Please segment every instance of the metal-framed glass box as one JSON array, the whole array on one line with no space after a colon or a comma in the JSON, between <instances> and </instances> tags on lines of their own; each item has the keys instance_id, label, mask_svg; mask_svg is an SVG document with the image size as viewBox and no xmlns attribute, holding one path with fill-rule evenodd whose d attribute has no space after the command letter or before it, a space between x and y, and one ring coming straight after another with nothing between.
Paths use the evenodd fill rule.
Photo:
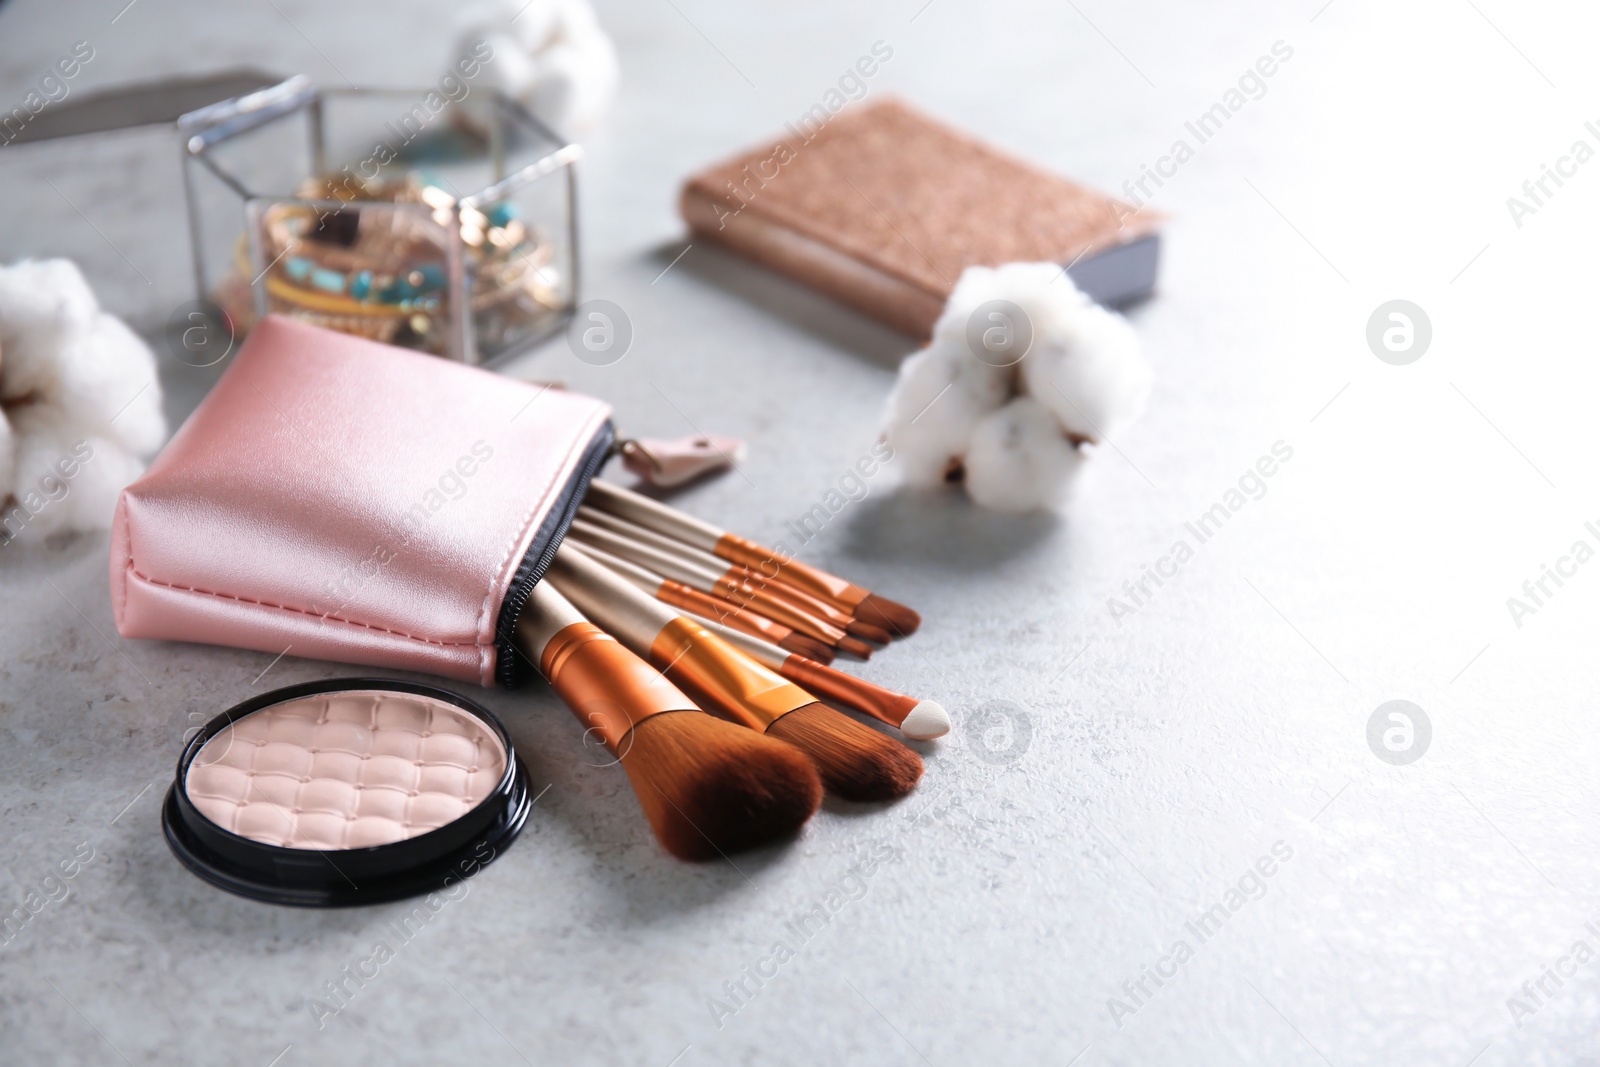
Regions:
<instances>
[{"instance_id":1,"label":"metal-framed glass box","mask_svg":"<svg viewBox=\"0 0 1600 1067\"><path fill-rule=\"evenodd\" d=\"M563 327L577 301L578 270L574 165L582 150L551 131L520 105L496 91L472 88L469 77L445 79L437 90L325 89L300 77L187 114L179 122L196 284L201 298L219 304L242 334L260 316L273 313L474 364L487 363L522 350Z\"/></svg>"}]
</instances>

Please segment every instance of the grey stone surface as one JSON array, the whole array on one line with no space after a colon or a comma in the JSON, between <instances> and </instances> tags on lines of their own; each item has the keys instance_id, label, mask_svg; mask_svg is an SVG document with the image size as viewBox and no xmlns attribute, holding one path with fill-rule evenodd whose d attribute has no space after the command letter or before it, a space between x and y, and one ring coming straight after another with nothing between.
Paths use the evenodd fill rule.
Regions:
<instances>
[{"instance_id":1,"label":"grey stone surface","mask_svg":"<svg viewBox=\"0 0 1600 1067\"><path fill-rule=\"evenodd\" d=\"M684 247L673 195L684 174L803 113L879 38L896 50L868 91L894 91L1059 171L1114 191L1185 138L1195 150L1151 199L1171 216L1160 296L1133 314L1159 376L1149 415L1096 459L1098 484L1064 516L1019 518L977 512L956 495L896 495L880 477L803 554L921 608L925 631L873 660L865 674L942 700L958 721L909 801L877 811L830 804L793 846L706 867L677 864L654 846L621 773L585 767L575 725L547 691L480 694L506 719L543 795L525 836L320 1025L310 1005L390 933L406 905L315 913L248 904L202 885L166 853L156 815L186 728L262 687L346 673L345 667L244 652L119 640L110 621L103 536L0 550L0 906L17 906L80 847L94 857L0 949L0 1060L7 1064L782 1063L1573 1064L1597 1054L1597 962L1570 958L1575 941L1600 950L1594 662L1600 564L1582 564L1518 621L1507 607L1600 518L1593 459L1596 180L1587 162L1531 200L1521 189L1591 132L1593 14L1554 6L1209 5L813 3L786 9L681 1L602 5L623 54L624 91L582 168L586 293L626 308L636 340L620 364L591 368L556 341L508 369L604 395L629 433L678 435L695 427L749 438L744 469L686 494L691 509L754 536L775 540L866 451L903 339L707 246ZM0 109L77 38L98 48L78 87L247 62L365 84L426 82L444 61L444 6L135 3L0 5ZM111 304L148 325L183 297L181 244L170 228L141 229L172 189L89 154L50 158L0 149L0 257L61 251L79 256ZM1411 366L1380 363L1364 340L1372 310L1400 298L1429 313L1433 345ZM1409 766L1381 761L1368 746L1367 719L1392 699L1413 700L1432 720L1431 748ZM713 1008L831 890L840 910L730 1016ZM1280 39L1294 54L1203 146L1187 128ZM1281 440L1294 455L1203 544L1187 528ZM1272 875L1205 939L1189 929L1278 846ZM1194 553L1129 615L1107 607L1183 539ZM206 380L172 362L166 379L175 417L192 407ZM1025 719L1027 745L995 724L993 700ZM861 884L849 868L880 852L890 858ZM94 226L37 181L53 174ZM121 207L77 198L96 189L126 197Z\"/></svg>"}]
</instances>

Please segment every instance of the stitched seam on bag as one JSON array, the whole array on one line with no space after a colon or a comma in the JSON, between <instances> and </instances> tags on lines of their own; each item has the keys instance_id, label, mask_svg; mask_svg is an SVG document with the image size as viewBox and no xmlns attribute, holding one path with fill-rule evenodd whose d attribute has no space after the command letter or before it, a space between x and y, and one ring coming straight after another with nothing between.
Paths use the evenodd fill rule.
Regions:
<instances>
[{"instance_id":1,"label":"stitched seam on bag","mask_svg":"<svg viewBox=\"0 0 1600 1067\"><path fill-rule=\"evenodd\" d=\"M507 576L506 570L513 554L526 536L539 510L563 482L557 478L552 478L544 493L528 512L518 534L507 547L502 563L486 593L480 613L478 626L480 634L497 589L504 581L508 582L514 578L515 570ZM592 441L594 425L608 416L605 411L599 411L585 425L585 433L575 440L563 461L563 467L570 463L572 456Z\"/></svg>"},{"instance_id":2,"label":"stitched seam on bag","mask_svg":"<svg viewBox=\"0 0 1600 1067\"><path fill-rule=\"evenodd\" d=\"M314 612L305 609L162 581L140 573L130 559L126 571L142 581L155 586L300 614L326 621L330 620L422 643L447 647L472 647L482 649L481 641L445 641L418 636L334 615Z\"/></svg>"}]
</instances>

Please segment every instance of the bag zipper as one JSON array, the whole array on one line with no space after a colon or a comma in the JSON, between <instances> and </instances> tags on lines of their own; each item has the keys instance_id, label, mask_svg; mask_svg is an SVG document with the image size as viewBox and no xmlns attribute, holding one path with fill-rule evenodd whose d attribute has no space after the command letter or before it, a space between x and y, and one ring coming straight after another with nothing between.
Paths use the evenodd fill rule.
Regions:
<instances>
[{"instance_id":1,"label":"bag zipper","mask_svg":"<svg viewBox=\"0 0 1600 1067\"><path fill-rule=\"evenodd\" d=\"M534 588L546 573L574 519L590 483L613 453L616 435L614 425L608 420L599 430L590 444L575 476L569 483L562 497L547 515L543 528L535 537L514 576L501 606L496 627L496 681L505 688L517 688L536 668L516 646L514 638L517 622Z\"/></svg>"}]
</instances>

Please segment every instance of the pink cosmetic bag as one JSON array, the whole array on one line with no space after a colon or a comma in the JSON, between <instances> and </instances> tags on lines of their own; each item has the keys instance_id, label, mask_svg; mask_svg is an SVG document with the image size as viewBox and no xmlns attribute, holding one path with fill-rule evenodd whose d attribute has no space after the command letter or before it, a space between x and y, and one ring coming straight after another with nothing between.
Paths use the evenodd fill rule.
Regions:
<instances>
[{"instance_id":1,"label":"pink cosmetic bag","mask_svg":"<svg viewBox=\"0 0 1600 1067\"><path fill-rule=\"evenodd\" d=\"M591 479L610 454L614 437L608 406L598 400L270 316L257 325L223 376L140 479L123 491L117 507L109 561L115 625L125 637L191 641L441 675L482 685L514 685L533 668L510 643L516 618L556 551Z\"/></svg>"}]
</instances>

